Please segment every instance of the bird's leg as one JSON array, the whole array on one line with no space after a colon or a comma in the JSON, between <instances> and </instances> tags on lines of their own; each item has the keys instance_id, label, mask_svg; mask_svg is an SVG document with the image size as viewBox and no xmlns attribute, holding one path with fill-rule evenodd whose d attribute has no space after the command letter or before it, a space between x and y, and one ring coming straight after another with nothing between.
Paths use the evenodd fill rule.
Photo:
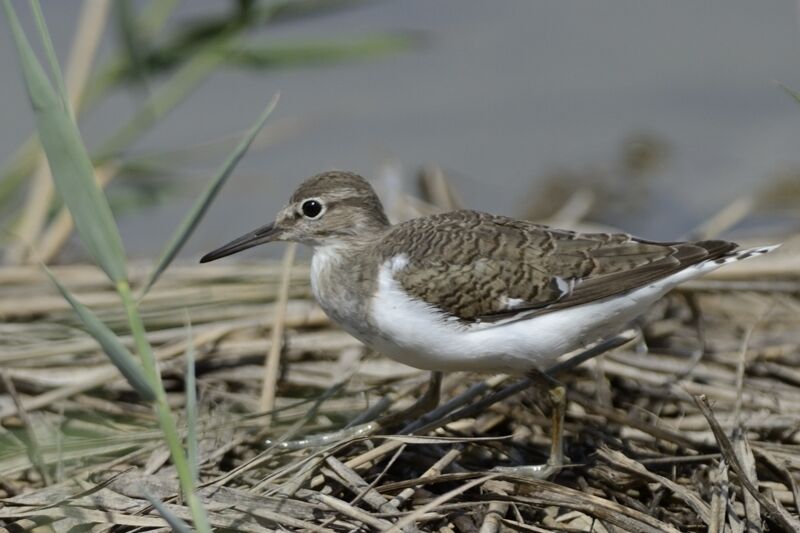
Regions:
<instances>
[{"instance_id":1,"label":"bird's leg","mask_svg":"<svg viewBox=\"0 0 800 533\"><path fill-rule=\"evenodd\" d=\"M524 477L539 479L546 479L556 474L564 466L563 435L563 427L566 408L566 389L561 383L537 369L527 374L536 393L540 395L543 402L549 409L552 422L550 454L546 463L539 465L529 465L510 467L495 467L493 471Z\"/></svg>"},{"instance_id":2,"label":"bird's leg","mask_svg":"<svg viewBox=\"0 0 800 533\"><path fill-rule=\"evenodd\" d=\"M441 398L441 389L443 374L441 371L432 371L429 379L429 383L425 393L418 403L421 404L419 408L422 413L435 409L439 405Z\"/></svg>"},{"instance_id":3,"label":"bird's leg","mask_svg":"<svg viewBox=\"0 0 800 533\"><path fill-rule=\"evenodd\" d=\"M371 420L367 418L360 418L341 430L310 436L295 441L277 442L267 441L267 445L274 445L283 450L293 450L314 447L320 447L351 439L369 436L385 428L396 424L408 418L415 418L433 409L438 406L440 399L442 376L442 372L432 371L427 390L413 405L399 412L385 416L377 420Z\"/></svg>"},{"instance_id":4,"label":"bird's leg","mask_svg":"<svg viewBox=\"0 0 800 533\"><path fill-rule=\"evenodd\" d=\"M563 371L570 370L588 360L619 347L629 343L637 338L636 330L629 329L616 336L596 344L551 367L545 372L535 369L527 373L527 382L542 398L550 410L552 421L550 454L546 463L541 465L532 465L512 467L496 467L492 470L508 474L539 479L545 479L557 473L564 466L563 437L563 426L566 409L566 390L563 384L551 377Z\"/></svg>"},{"instance_id":5,"label":"bird's leg","mask_svg":"<svg viewBox=\"0 0 800 533\"><path fill-rule=\"evenodd\" d=\"M429 379L428 386L425 392L416 402L406 409L396 413L385 416L376 422L383 427L388 427L407 419L416 418L425 413L435 408L439 405L441 393L441 386L443 373L439 371L432 371Z\"/></svg>"}]
</instances>

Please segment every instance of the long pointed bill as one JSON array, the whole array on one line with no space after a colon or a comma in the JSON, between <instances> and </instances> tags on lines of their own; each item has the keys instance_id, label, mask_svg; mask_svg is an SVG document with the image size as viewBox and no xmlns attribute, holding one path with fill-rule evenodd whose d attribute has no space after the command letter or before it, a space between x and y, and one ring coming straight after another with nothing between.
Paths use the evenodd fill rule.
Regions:
<instances>
[{"instance_id":1,"label":"long pointed bill","mask_svg":"<svg viewBox=\"0 0 800 533\"><path fill-rule=\"evenodd\" d=\"M201 258L200 263L204 263L212 261L228 256L264 243L270 242L274 240L277 233L274 223L272 223L261 227L228 243L221 247L205 255Z\"/></svg>"}]
</instances>

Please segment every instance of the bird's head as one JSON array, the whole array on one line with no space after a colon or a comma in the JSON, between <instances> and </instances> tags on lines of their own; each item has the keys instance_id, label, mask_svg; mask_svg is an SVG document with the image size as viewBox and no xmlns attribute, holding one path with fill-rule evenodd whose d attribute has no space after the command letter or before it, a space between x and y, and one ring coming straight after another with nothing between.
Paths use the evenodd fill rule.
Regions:
<instances>
[{"instance_id":1,"label":"bird's head","mask_svg":"<svg viewBox=\"0 0 800 533\"><path fill-rule=\"evenodd\" d=\"M368 182L356 173L340 171L332 171L318 174L305 180L294 193L289 202L277 215L274 221L246 234L207 254L200 260L203 264L261 244L276 241L285 241L302 243L313 247L368 240L382 233L390 226L380 200Z\"/></svg>"}]
</instances>

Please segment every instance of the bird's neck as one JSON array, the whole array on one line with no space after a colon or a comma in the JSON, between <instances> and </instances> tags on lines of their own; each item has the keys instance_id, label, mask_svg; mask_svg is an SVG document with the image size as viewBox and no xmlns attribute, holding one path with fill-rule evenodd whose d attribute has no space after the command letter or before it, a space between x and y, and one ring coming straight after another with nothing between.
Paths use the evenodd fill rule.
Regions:
<instances>
[{"instance_id":1,"label":"bird's neck","mask_svg":"<svg viewBox=\"0 0 800 533\"><path fill-rule=\"evenodd\" d=\"M368 299L372 292L369 286L371 277L367 273L368 267L362 248L355 244L338 242L315 247L311 264L311 281L312 291L317 301L328 316L353 335L363 340L365 332L363 330L368 320Z\"/></svg>"},{"instance_id":2,"label":"bird's neck","mask_svg":"<svg viewBox=\"0 0 800 533\"><path fill-rule=\"evenodd\" d=\"M355 248L367 246L382 238L393 227L382 210L355 210L350 213L350 217L347 223L347 227L338 232L335 239L342 244ZM324 244L337 244L332 242Z\"/></svg>"},{"instance_id":3,"label":"bird's neck","mask_svg":"<svg viewBox=\"0 0 800 533\"><path fill-rule=\"evenodd\" d=\"M352 278L356 279L360 277L363 269L363 264L374 244L379 240L379 236L357 238L329 241L313 246L313 254L311 264L311 272L312 284L323 283L331 287L336 286L345 281L352 285Z\"/></svg>"}]
</instances>

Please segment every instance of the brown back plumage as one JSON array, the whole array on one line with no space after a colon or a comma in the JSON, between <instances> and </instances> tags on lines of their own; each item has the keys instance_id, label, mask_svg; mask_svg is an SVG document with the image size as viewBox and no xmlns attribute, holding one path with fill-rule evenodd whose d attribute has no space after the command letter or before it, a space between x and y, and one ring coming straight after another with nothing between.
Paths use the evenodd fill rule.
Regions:
<instances>
[{"instance_id":1,"label":"brown back plumage","mask_svg":"<svg viewBox=\"0 0 800 533\"><path fill-rule=\"evenodd\" d=\"M394 277L409 294L465 321L492 321L518 314L526 317L593 301L629 291L670 275L699 262L719 257L736 248L737 244L723 241L659 243L638 239L629 235L601 233L585 234L551 228L505 217L464 210L415 219L393 227L377 242L375 251L384 260L400 255L406 257L407 265L395 272Z\"/></svg>"}]
</instances>

